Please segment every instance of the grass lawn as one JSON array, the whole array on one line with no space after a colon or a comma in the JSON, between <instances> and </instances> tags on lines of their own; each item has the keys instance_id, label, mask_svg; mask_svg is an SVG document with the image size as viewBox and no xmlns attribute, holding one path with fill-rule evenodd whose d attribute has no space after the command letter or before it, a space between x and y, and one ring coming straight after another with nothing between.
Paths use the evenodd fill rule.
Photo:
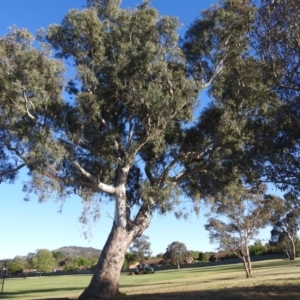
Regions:
<instances>
[{"instance_id":1,"label":"grass lawn","mask_svg":"<svg viewBox=\"0 0 300 300\"><path fill-rule=\"evenodd\" d=\"M242 264L237 264L175 270L159 271L154 274L134 276L121 275L120 286L121 292L125 293L125 296L118 299L137 300L158 300L207 299L211 300L218 299L285 299L291 300L300 298L300 260L293 261L283 260L273 260L253 263L253 278L246 279ZM76 299L82 290L86 287L90 280L91 275L76 275L74 276L66 276L36 277L24 279L9 279L5 281L4 294L0 294L0 299L71 299Z\"/></svg>"}]
</instances>

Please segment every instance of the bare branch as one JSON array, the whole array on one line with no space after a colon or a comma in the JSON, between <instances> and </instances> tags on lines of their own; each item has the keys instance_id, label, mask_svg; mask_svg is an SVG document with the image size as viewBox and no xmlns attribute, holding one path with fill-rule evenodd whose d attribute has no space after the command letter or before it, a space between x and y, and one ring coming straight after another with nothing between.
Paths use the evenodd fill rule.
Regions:
<instances>
[{"instance_id":1,"label":"bare branch","mask_svg":"<svg viewBox=\"0 0 300 300\"><path fill-rule=\"evenodd\" d=\"M15 168L6 170L7 171L0 172L0 177L5 176L7 174L16 172L22 168L26 166L26 164L24 163L20 165Z\"/></svg>"}]
</instances>

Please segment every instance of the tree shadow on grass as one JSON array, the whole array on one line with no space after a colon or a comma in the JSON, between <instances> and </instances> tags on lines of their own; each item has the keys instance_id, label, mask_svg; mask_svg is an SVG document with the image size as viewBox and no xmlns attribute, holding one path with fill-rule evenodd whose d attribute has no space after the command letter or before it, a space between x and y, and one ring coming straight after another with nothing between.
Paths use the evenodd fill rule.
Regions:
<instances>
[{"instance_id":1,"label":"tree shadow on grass","mask_svg":"<svg viewBox=\"0 0 300 300\"><path fill-rule=\"evenodd\" d=\"M300 299L300 288L298 284L287 284L279 286L275 285L262 285L250 287L243 287L223 288L219 290L186 291L182 292L162 293L145 294L129 295L123 295L118 297L112 300L141 300L139 299L148 300L186 300L184 299L193 300L229 300L227 299L234 300L242 299L244 300L248 299L263 300L273 299L286 300L293 300ZM41 298L37 300L62 300L73 299L75 298Z\"/></svg>"},{"instance_id":2,"label":"tree shadow on grass","mask_svg":"<svg viewBox=\"0 0 300 300\"><path fill-rule=\"evenodd\" d=\"M31 290L22 291L12 292L8 292L10 293L5 292L1 294L0 293L0 298L7 299L12 299L16 297L17 295L20 300L20 295L24 295L24 297L28 297L25 295L30 294L37 294L37 296L40 294L44 294L50 292L48 293L55 292L62 292L62 293L78 291L81 292L82 290L82 288L78 288L74 287L75 288L70 287L72 288L53 288L49 289ZM62 299L69 299L67 298L59 298Z\"/></svg>"}]
</instances>

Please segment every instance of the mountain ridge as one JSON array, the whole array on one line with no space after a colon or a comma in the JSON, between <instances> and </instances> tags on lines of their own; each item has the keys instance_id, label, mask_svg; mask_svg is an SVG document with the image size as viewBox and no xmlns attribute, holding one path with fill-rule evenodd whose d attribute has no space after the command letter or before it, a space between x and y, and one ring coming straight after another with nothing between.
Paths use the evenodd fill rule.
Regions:
<instances>
[{"instance_id":1,"label":"mountain ridge","mask_svg":"<svg viewBox=\"0 0 300 300\"><path fill-rule=\"evenodd\" d=\"M80 256L88 258L99 258L101 251L102 250L91 247L70 246L64 246L57 249L51 251L60 251L63 255L65 257L80 257Z\"/></svg>"}]
</instances>

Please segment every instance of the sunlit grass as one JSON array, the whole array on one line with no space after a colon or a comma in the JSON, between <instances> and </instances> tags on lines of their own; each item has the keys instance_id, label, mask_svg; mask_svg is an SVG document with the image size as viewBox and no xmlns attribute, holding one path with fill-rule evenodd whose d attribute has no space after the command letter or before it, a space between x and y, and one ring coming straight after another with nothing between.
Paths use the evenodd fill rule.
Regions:
<instances>
[{"instance_id":1,"label":"sunlit grass","mask_svg":"<svg viewBox=\"0 0 300 300\"><path fill-rule=\"evenodd\" d=\"M124 273L121 274L120 287L121 292L127 295L120 299L137 300L140 298L144 300L153 299L172 299L174 300L185 299L270 299L274 298L287 299L300 299L300 260L293 261L283 260L273 260L253 263L253 278L246 279L242 264L238 264L214 266L176 270L159 271L154 274L129 276ZM52 276L36 277L24 279L12 279L6 280L2 299L76 299L82 291L88 284L91 278L91 275L75 275L71 276Z\"/></svg>"}]
</instances>

